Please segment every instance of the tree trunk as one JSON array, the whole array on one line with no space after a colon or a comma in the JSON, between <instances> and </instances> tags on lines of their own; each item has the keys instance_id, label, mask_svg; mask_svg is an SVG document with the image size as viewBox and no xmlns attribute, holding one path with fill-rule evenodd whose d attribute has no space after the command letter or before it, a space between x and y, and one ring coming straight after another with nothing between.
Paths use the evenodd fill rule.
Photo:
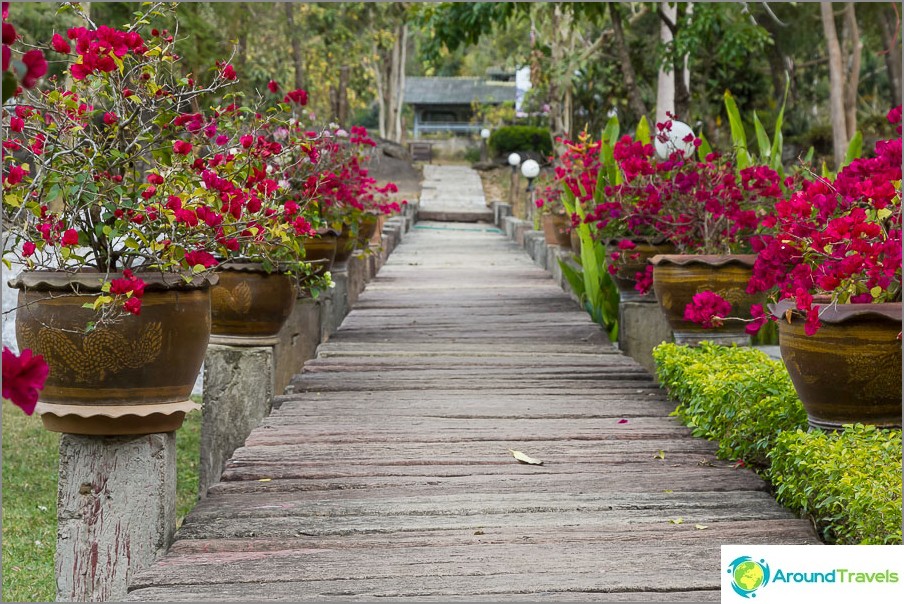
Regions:
<instances>
[{"instance_id":1,"label":"tree trunk","mask_svg":"<svg viewBox=\"0 0 904 604\"><path fill-rule=\"evenodd\" d=\"M373 68L377 90L378 112L378 131L381 138L387 138L387 131L386 127L387 119L386 117L387 113L384 77L384 62L380 60L381 55L375 45L374 54L377 58L377 63Z\"/></svg>"},{"instance_id":2,"label":"tree trunk","mask_svg":"<svg viewBox=\"0 0 904 604\"><path fill-rule=\"evenodd\" d=\"M337 106L336 117L339 124L343 126L347 126L348 118L348 94L347 90L350 76L350 68L347 64L340 68L340 73L337 94Z\"/></svg>"},{"instance_id":3,"label":"tree trunk","mask_svg":"<svg viewBox=\"0 0 904 604\"><path fill-rule=\"evenodd\" d=\"M294 68L294 85L296 89L300 89L304 87L304 63L302 50L297 28L294 19L294 4L287 1L284 5L288 36L291 42L292 56Z\"/></svg>"},{"instance_id":4,"label":"tree trunk","mask_svg":"<svg viewBox=\"0 0 904 604\"><path fill-rule=\"evenodd\" d=\"M902 60L900 46L900 39L896 40L895 32L896 24L900 21L893 9L887 8L882 12L882 16L879 20L882 40L885 49L884 56L888 73L889 85L891 97L891 106L896 107L902 103Z\"/></svg>"},{"instance_id":5,"label":"tree trunk","mask_svg":"<svg viewBox=\"0 0 904 604\"><path fill-rule=\"evenodd\" d=\"M612 20L615 41L628 94L629 105L638 120L641 116L646 116L648 111L642 99L635 72L624 36L619 5L613 2L609 4L609 9Z\"/></svg>"},{"instance_id":6,"label":"tree trunk","mask_svg":"<svg viewBox=\"0 0 904 604\"><path fill-rule=\"evenodd\" d=\"M843 31L843 52L845 72L843 98L847 139L850 141L857 129L857 107L859 78L861 63L862 45L853 2L845 3Z\"/></svg>"},{"instance_id":7,"label":"tree trunk","mask_svg":"<svg viewBox=\"0 0 904 604\"><path fill-rule=\"evenodd\" d=\"M676 88L675 83L675 72L674 65L667 72L664 65L659 68L657 88L656 121L663 122L668 119L666 113L674 113ZM666 2L661 2L661 13L675 24L677 15L677 5ZM660 38L662 43L667 45L673 40L672 32L668 25L662 20L660 27Z\"/></svg>"},{"instance_id":8,"label":"tree trunk","mask_svg":"<svg viewBox=\"0 0 904 604\"><path fill-rule=\"evenodd\" d=\"M829 59L830 93L830 116L833 134L833 153L836 168L842 164L848 144L847 131L843 97L844 91L844 72L841 51L836 30L832 2L821 2L820 4L823 27L826 39Z\"/></svg>"},{"instance_id":9,"label":"tree trunk","mask_svg":"<svg viewBox=\"0 0 904 604\"><path fill-rule=\"evenodd\" d=\"M394 52L394 67L395 85L393 93L394 102L393 129L394 136L390 139L401 144L403 138L402 123L402 116L404 96L405 76L405 68L407 52L408 33L407 24L403 23L398 27Z\"/></svg>"}]
</instances>

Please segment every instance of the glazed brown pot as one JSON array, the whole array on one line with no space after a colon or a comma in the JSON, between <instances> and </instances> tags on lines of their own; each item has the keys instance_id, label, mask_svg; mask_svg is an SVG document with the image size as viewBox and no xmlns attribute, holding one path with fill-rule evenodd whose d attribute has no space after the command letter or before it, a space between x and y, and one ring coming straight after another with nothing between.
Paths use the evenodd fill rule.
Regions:
<instances>
[{"instance_id":1,"label":"glazed brown pot","mask_svg":"<svg viewBox=\"0 0 904 604\"><path fill-rule=\"evenodd\" d=\"M317 237L308 237L304 238L303 243L305 254L305 261L310 262L326 261L325 270L329 270L334 262L337 253L338 235L334 230L319 234Z\"/></svg>"},{"instance_id":2,"label":"glazed brown pot","mask_svg":"<svg viewBox=\"0 0 904 604\"><path fill-rule=\"evenodd\" d=\"M653 278L653 288L657 299L673 331L675 343L695 345L705 340L719 344L750 345L750 337L745 330L745 322L726 320L722 326L708 329L698 324L684 320L685 307L691 303L695 294L707 291L716 293L731 304L730 316L750 320L750 308L752 304L765 302L764 296L747 294L746 287L752 275L752 269L756 255L657 255L649 260L654 267Z\"/></svg>"},{"instance_id":3,"label":"glazed brown pot","mask_svg":"<svg viewBox=\"0 0 904 604\"><path fill-rule=\"evenodd\" d=\"M567 216L553 213L543 215L542 220L542 224L546 243L550 245L556 245L567 248L571 247L571 236L569 232L570 221Z\"/></svg>"},{"instance_id":4,"label":"glazed brown pot","mask_svg":"<svg viewBox=\"0 0 904 604\"><path fill-rule=\"evenodd\" d=\"M769 307L779 324L779 343L783 360L796 391L807 413L810 426L822 429L841 429L844 424L862 423L886 427L900 427L902 418L902 349L898 335L901 331L902 303L866 304L844 304L819 306L821 326L812 337L804 334L805 316L795 309L793 301L784 300Z\"/></svg>"},{"instance_id":5,"label":"glazed brown pot","mask_svg":"<svg viewBox=\"0 0 904 604\"><path fill-rule=\"evenodd\" d=\"M367 248L368 244L375 236L377 229L379 220L377 215L373 214L364 214L359 224L359 228L356 240L356 247L363 250Z\"/></svg>"},{"instance_id":6,"label":"glazed brown pot","mask_svg":"<svg viewBox=\"0 0 904 604\"><path fill-rule=\"evenodd\" d=\"M44 357L51 369L36 409L47 430L88 435L148 434L176 430L182 425L186 412L199 408L190 397L206 352L210 331L210 286L212 280L196 280L186 285L179 275L139 275L146 283L140 315L127 315L116 321L102 324L85 334L86 327L98 318L94 311L81 306L93 301L100 291L100 278L87 272L76 275L59 272L24 272L9 285L19 288L16 333L19 349L29 348Z\"/></svg>"},{"instance_id":7,"label":"glazed brown pot","mask_svg":"<svg viewBox=\"0 0 904 604\"><path fill-rule=\"evenodd\" d=\"M283 325L293 310L297 296L293 277L280 272L267 273L259 263L225 263L219 272L219 283L211 289L211 343L242 345L267 345L273 343Z\"/></svg>"},{"instance_id":8,"label":"glazed brown pot","mask_svg":"<svg viewBox=\"0 0 904 604\"><path fill-rule=\"evenodd\" d=\"M620 295L620 300L625 302L630 301L655 301L655 296L652 289L644 294L636 290L637 274L645 272L651 258L660 255L671 254L675 249L672 243L662 243L654 244L643 241L634 241L636 247L630 250L625 250L626 261L616 263L616 273L612 276ZM618 249L618 241L614 240L607 243L607 260L613 252L623 251Z\"/></svg>"},{"instance_id":9,"label":"glazed brown pot","mask_svg":"<svg viewBox=\"0 0 904 604\"><path fill-rule=\"evenodd\" d=\"M580 257L581 253L581 241L579 233L577 229L573 228L570 232L570 243L571 249L573 253Z\"/></svg>"},{"instance_id":10,"label":"glazed brown pot","mask_svg":"<svg viewBox=\"0 0 904 604\"><path fill-rule=\"evenodd\" d=\"M342 229L337 238L337 247L334 259L334 265L346 263L353 253L356 241L351 234L351 227L347 224L343 224Z\"/></svg>"}]
</instances>

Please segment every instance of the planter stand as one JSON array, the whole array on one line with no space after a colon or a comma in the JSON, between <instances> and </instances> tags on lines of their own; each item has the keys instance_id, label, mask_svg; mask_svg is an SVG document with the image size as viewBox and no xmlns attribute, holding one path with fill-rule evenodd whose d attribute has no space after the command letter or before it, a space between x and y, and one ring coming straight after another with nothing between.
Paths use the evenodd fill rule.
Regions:
<instances>
[{"instance_id":1,"label":"planter stand","mask_svg":"<svg viewBox=\"0 0 904 604\"><path fill-rule=\"evenodd\" d=\"M61 434L59 463L57 544L55 562L57 601L121 601L125 598L130 578L165 553L172 540L175 528L176 470L175 431L139 436L99 437Z\"/></svg>"},{"instance_id":2,"label":"planter stand","mask_svg":"<svg viewBox=\"0 0 904 604\"><path fill-rule=\"evenodd\" d=\"M199 496L205 497L209 487L219 480L227 461L235 450L243 444L250 433L269 413L274 390L274 346L232 346L213 344L208 347L204 368L204 403L202 407L202 424L200 450L199 483Z\"/></svg>"},{"instance_id":3,"label":"planter stand","mask_svg":"<svg viewBox=\"0 0 904 604\"><path fill-rule=\"evenodd\" d=\"M655 377L655 363L652 356L652 349L663 342L671 342L673 338L673 332L657 301L652 300L621 301L619 305L619 325L618 344L621 351L635 360Z\"/></svg>"}]
</instances>

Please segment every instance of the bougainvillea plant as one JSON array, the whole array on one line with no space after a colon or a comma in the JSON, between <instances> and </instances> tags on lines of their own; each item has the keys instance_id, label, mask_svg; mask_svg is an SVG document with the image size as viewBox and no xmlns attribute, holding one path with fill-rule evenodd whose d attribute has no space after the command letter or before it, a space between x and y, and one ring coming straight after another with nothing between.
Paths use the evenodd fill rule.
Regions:
<instances>
[{"instance_id":1,"label":"bougainvillea plant","mask_svg":"<svg viewBox=\"0 0 904 604\"><path fill-rule=\"evenodd\" d=\"M766 233L753 243L758 254L748 292L768 292L773 300L793 299L797 310L806 315L805 332L809 335L816 333L820 327L819 312L827 303L817 303L818 297L827 297L830 304L900 302L902 263L901 218L902 138L876 142L874 157L857 159L842 169L832 182L824 177L804 183L802 188L776 204L776 213L765 220ZM767 320L762 308L755 308L757 320L750 328L752 332ZM901 109L900 105L887 114L890 123L901 124Z\"/></svg>"}]
</instances>

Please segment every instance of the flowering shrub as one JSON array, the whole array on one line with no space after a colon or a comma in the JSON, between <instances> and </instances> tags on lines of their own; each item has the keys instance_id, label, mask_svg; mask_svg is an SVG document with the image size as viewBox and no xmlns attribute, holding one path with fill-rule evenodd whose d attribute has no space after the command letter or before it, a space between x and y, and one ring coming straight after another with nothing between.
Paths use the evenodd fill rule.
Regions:
<instances>
[{"instance_id":1,"label":"flowering shrub","mask_svg":"<svg viewBox=\"0 0 904 604\"><path fill-rule=\"evenodd\" d=\"M9 2L2 2L2 68L3 74L2 91L2 101L4 105L10 97L20 92L22 88L29 89L34 88L40 78L46 74L48 66L42 50L38 49L33 49L23 53L20 58L14 60L11 46L18 37L15 27L7 21L9 9Z\"/></svg>"},{"instance_id":2,"label":"flowering shrub","mask_svg":"<svg viewBox=\"0 0 904 604\"><path fill-rule=\"evenodd\" d=\"M182 111L200 99L229 85L226 69L214 69L206 85L178 74L174 66L179 57L173 53L172 37L155 29L147 39L132 25L119 30L93 24L86 18L86 27L75 27L53 37L52 52L70 57L68 86L53 81L50 90L24 89L15 98L15 106L3 112L3 165L4 261L16 260L29 269L47 269L73 272L90 268L104 276L106 295L98 297L98 305L110 312L140 312L140 286L124 294L111 295L113 274L123 271L175 273L212 268L210 258L218 243L217 232L197 215L208 200L201 175L194 168L198 151L186 135L193 123ZM135 23L160 15L160 5L150 5Z\"/></svg>"},{"instance_id":3,"label":"flowering shrub","mask_svg":"<svg viewBox=\"0 0 904 604\"><path fill-rule=\"evenodd\" d=\"M797 309L806 314L805 332L812 336L819 328L819 305L814 303L814 296L828 296L833 303L872 303L900 301L902 254L901 225L901 181L902 143L900 138L876 142L875 157L858 159L842 169L833 181L823 178L804 183L801 189L776 204L776 213L763 221L768 230L753 243L758 254L748 292L768 291L775 300L794 298ZM887 115L892 123L901 123L901 110L899 106Z\"/></svg>"}]
</instances>

